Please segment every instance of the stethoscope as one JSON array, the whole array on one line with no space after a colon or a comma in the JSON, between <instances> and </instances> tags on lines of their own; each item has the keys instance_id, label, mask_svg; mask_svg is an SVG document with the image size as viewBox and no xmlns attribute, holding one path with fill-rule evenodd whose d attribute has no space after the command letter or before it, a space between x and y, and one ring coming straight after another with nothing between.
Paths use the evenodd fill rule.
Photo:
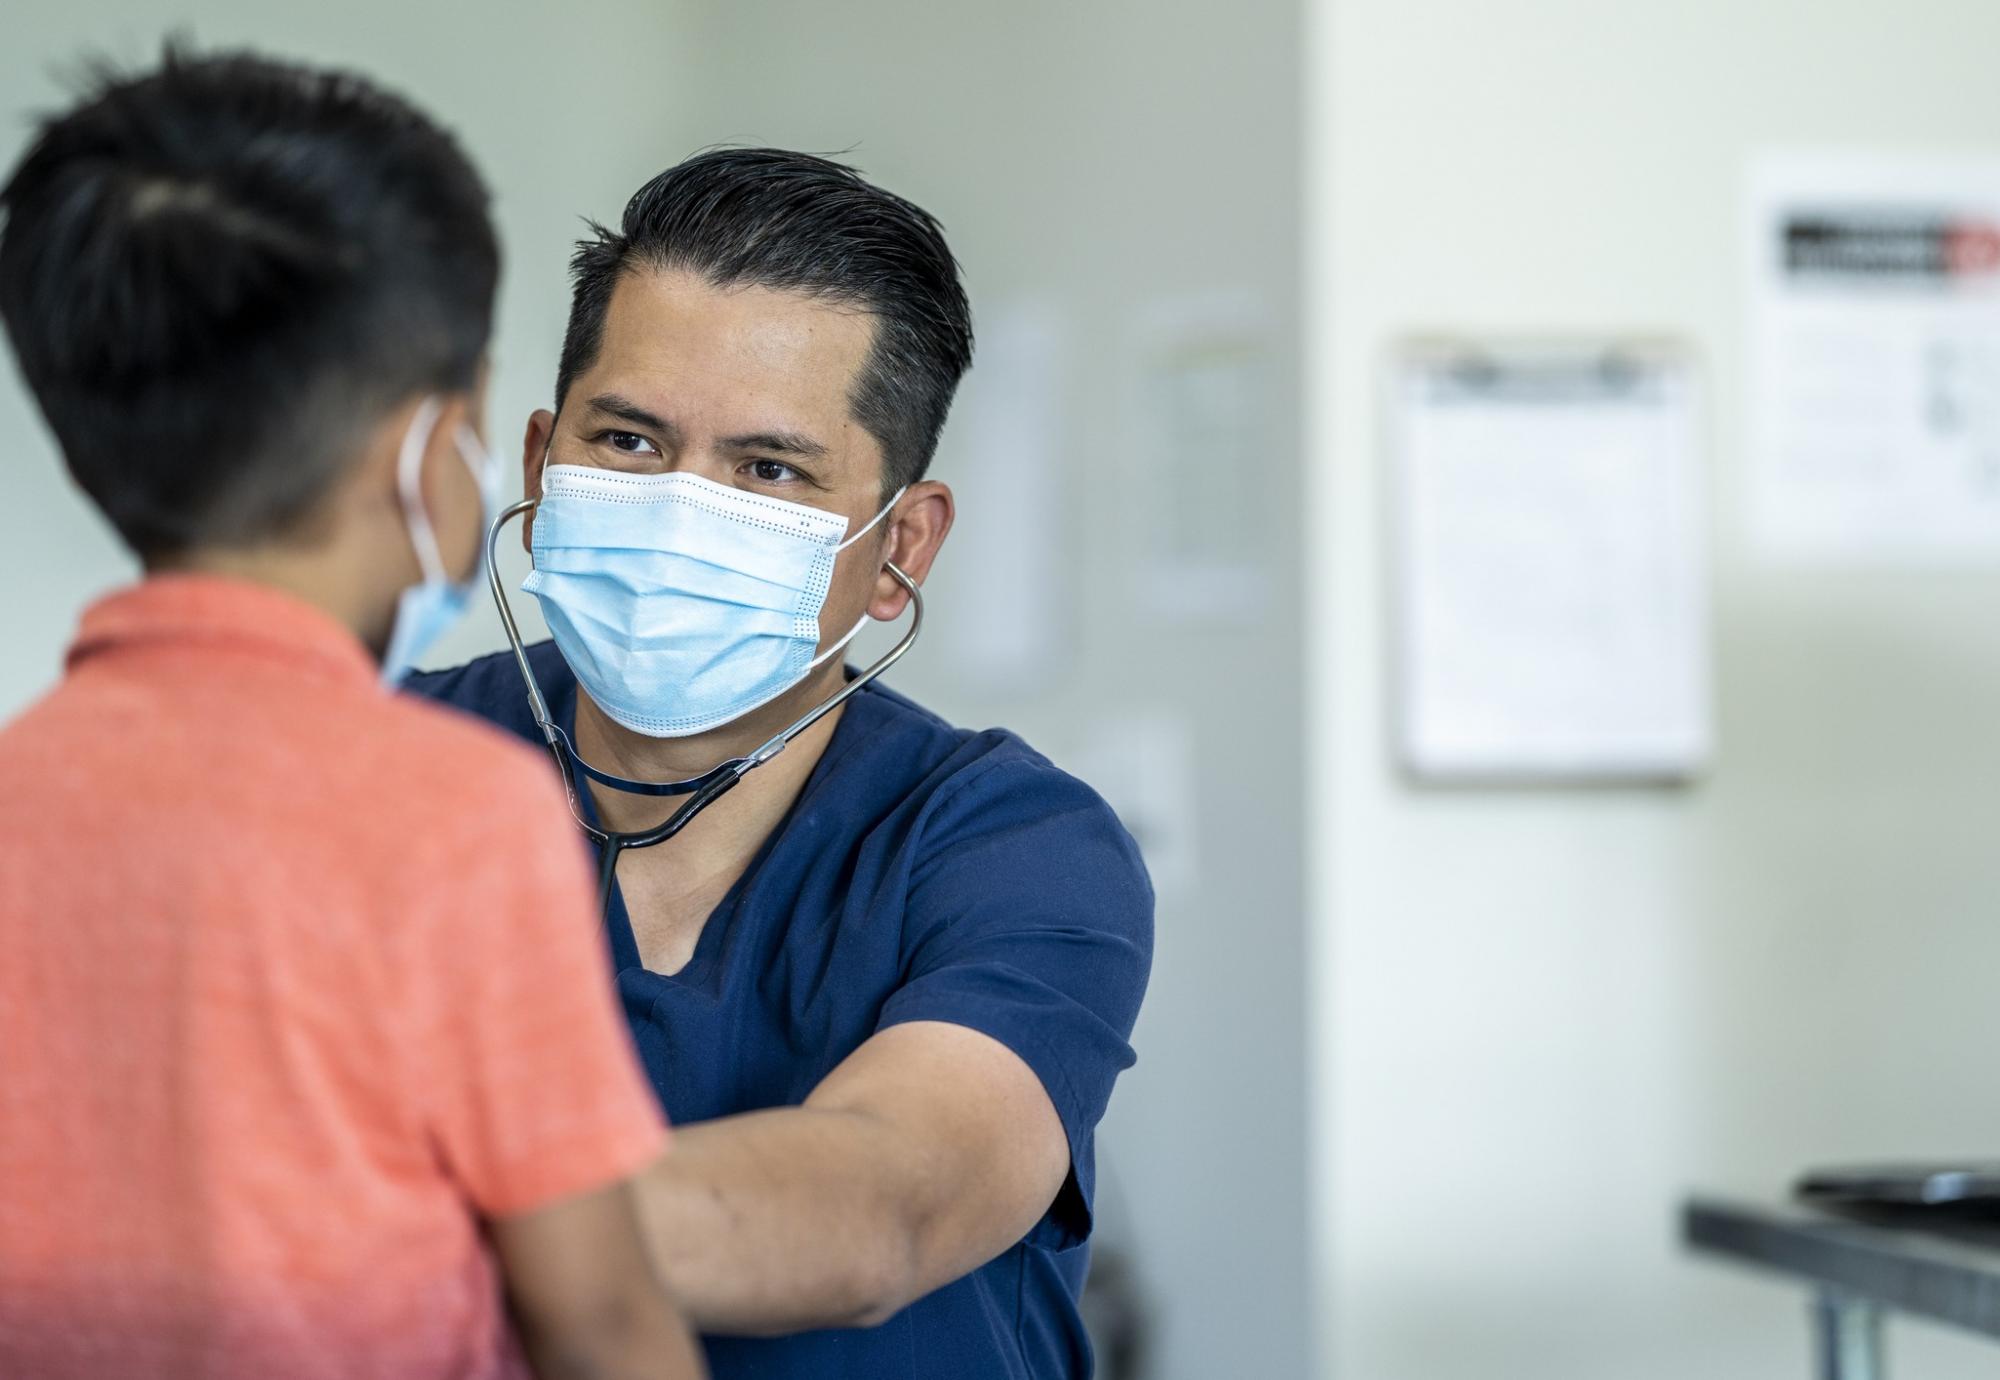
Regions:
<instances>
[{"instance_id":1,"label":"stethoscope","mask_svg":"<svg viewBox=\"0 0 2000 1380\"><path fill-rule=\"evenodd\" d=\"M498 568L498 542L505 524L534 510L539 500L527 498L501 511L488 530L486 545L488 582L527 694L533 719L556 761L576 826L601 850L598 895L600 914L607 914L618 859L625 850L652 847L676 836L693 818L740 782L745 775L779 755L789 744L894 665L912 646L922 630L924 608L919 585L890 561L884 568L910 596L911 624L897 643L868 667L789 726L747 755L729 760L696 777L669 783L638 782L601 770L583 759L551 713L530 663ZM610 831L592 824L585 809L576 777L578 769L590 779L618 790L646 796L687 796L659 826L643 831Z\"/></svg>"}]
</instances>

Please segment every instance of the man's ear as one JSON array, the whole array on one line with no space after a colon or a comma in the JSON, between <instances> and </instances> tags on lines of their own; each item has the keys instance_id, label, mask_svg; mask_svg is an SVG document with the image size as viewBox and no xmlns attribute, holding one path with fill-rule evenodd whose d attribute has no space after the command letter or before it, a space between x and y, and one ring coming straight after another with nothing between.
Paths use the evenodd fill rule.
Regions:
<instances>
[{"instance_id":1,"label":"man's ear","mask_svg":"<svg viewBox=\"0 0 2000 1380\"><path fill-rule=\"evenodd\" d=\"M955 518L955 502L950 488L942 482L927 481L911 486L884 521L887 533L883 560L895 565L920 587L924 583ZM885 569L878 578L866 613L878 621L892 621L900 616L909 601L909 595Z\"/></svg>"},{"instance_id":2,"label":"man's ear","mask_svg":"<svg viewBox=\"0 0 2000 1380\"><path fill-rule=\"evenodd\" d=\"M523 440L523 492L526 498L538 500L541 495L541 480L556 419L555 414L547 409L536 409L528 419ZM532 552L532 531L535 513L530 509L523 521L522 537L524 549Z\"/></svg>"}]
</instances>

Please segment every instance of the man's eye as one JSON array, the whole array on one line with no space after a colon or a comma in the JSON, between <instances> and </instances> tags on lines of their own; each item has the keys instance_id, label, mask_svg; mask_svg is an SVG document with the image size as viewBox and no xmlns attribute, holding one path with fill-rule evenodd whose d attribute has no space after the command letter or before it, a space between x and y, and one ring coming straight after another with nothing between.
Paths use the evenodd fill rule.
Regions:
<instances>
[{"instance_id":1,"label":"man's eye","mask_svg":"<svg viewBox=\"0 0 2000 1380\"><path fill-rule=\"evenodd\" d=\"M619 431L604 432L603 439L609 442L613 448L623 453L637 455L656 453L656 449L648 439L638 434Z\"/></svg>"},{"instance_id":2,"label":"man's eye","mask_svg":"<svg viewBox=\"0 0 2000 1380\"><path fill-rule=\"evenodd\" d=\"M761 459L751 462L751 471L754 477L761 482L770 483L785 483L797 478L799 473L790 466L773 460Z\"/></svg>"}]
</instances>

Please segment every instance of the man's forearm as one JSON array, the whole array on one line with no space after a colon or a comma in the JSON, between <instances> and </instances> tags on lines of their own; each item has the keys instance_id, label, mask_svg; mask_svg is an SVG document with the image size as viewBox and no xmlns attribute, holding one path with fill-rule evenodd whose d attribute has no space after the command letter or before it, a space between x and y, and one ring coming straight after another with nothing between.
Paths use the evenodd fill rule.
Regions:
<instances>
[{"instance_id":1,"label":"man's forearm","mask_svg":"<svg viewBox=\"0 0 2000 1380\"><path fill-rule=\"evenodd\" d=\"M717 1333L772 1334L826 1327L872 1326L908 1302L917 1273L918 1235L898 1191L896 1156L903 1148L891 1132L862 1113L786 1107L678 1127L672 1149L640 1182L641 1210L649 1247L665 1282L698 1330Z\"/></svg>"},{"instance_id":2,"label":"man's forearm","mask_svg":"<svg viewBox=\"0 0 2000 1380\"><path fill-rule=\"evenodd\" d=\"M1057 1195L1071 1160L1063 1125L1036 1074L1011 1050L985 1034L943 1022L911 1021L880 1030L832 1071L801 1107L761 1111L681 1127L672 1148L639 1183L641 1215L649 1249L666 1284L699 1330L721 1333L771 1334L818 1328L874 1325L909 1303L990 1261L1027 1233Z\"/></svg>"}]
</instances>

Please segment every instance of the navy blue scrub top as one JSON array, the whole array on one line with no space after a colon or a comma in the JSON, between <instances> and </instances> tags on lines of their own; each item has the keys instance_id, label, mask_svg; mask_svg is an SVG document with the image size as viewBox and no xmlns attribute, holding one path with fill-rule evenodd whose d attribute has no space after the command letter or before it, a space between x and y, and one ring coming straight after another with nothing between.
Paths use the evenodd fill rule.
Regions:
<instances>
[{"instance_id":1,"label":"navy blue scrub top","mask_svg":"<svg viewBox=\"0 0 2000 1380\"><path fill-rule=\"evenodd\" d=\"M1093 1135L1118 1073L1134 1062L1128 1041L1147 981L1152 949L1153 895L1134 843L1102 799L1007 732L963 732L877 683L854 695L799 799L709 920L685 969L671 977L643 969L621 897L606 918L619 995L646 1070L670 1120L681 1124L802 1102L824 1076L875 1032L902 1021L941 1020L983 1032L1009 1048L1039 1076L1068 1134L1072 1172L1052 1207L1022 1242L976 1272L925 1297L876 1328L816 1331L775 1338L706 1338L716 1380L752 1377L991 1380L1089 1376L1092 1358L1076 1303L1086 1273L1094 1180ZM411 679L411 690L461 708L542 745L510 652ZM552 642L528 649L554 718L573 733L577 683Z\"/></svg>"}]
</instances>

